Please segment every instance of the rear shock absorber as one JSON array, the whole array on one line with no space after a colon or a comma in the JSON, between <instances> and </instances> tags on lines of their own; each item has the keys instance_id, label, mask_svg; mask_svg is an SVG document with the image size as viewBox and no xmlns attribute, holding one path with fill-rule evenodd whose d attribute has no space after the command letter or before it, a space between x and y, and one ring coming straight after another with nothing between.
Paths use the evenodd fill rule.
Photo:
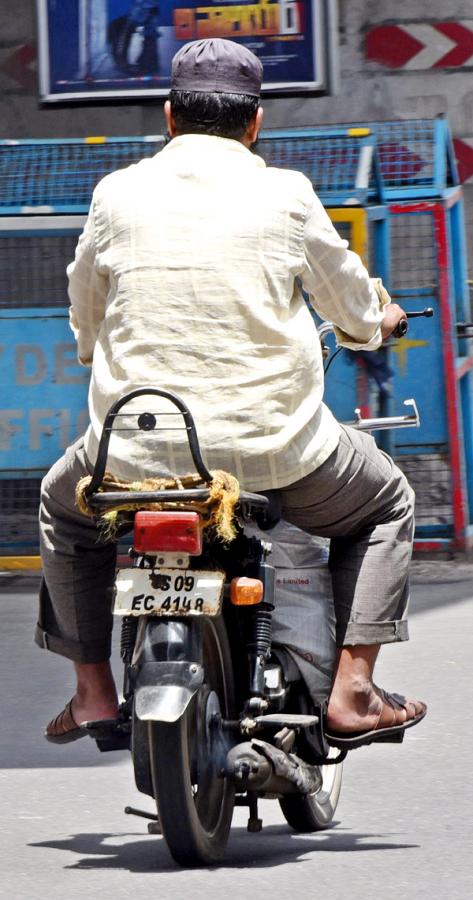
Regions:
<instances>
[{"instance_id":1,"label":"rear shock absorber","mask_svg":"<svg viewBox=\"0 0 473 900\"><path fill-rule=\"evenodd\" d=\"M122 620L120 647L120 655L123 662L127 664L131 663L134 648L136 639L138 624L138 616L124 616Z\"/></svg>"},{"instance_id":2,"label":"rear shock absorber","mask_svg":"<svg viewBox=\"0 0 473 900\"><path fill-rule=\"evenodd\" d=\"M124 679L123 694L126 701L130 695L129 670L133 655L136 640L139 618L136 616L124 616L121 625L120 654L121 658L124 664Z\"/></svg>"},{"instance_id":3,"label":"rear shock absorber","mask_svg":"<svg viewBox=\"0 0 473 900\"><path fill-rule=\"evenodd\" d=\"M275 569L263 562L260 566L260 577L264 585L264 601L252 610L249 626L247 642L250 666L250 692L252 696L263 697L265 692L264 668L271 649L272 625L272 617L274 593Z\"/></svg>"}]
</instances>

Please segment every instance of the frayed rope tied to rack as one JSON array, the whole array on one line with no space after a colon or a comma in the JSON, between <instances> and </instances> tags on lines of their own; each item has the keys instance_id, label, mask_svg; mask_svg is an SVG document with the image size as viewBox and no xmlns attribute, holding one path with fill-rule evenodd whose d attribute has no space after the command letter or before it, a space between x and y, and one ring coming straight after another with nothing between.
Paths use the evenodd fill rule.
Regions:
<instances>
[{"instance_id":1,"label":"frayed rope tied to rack","mask_svg":"<svg viewBox=\"0 0 473 900\"><path fill-rule=\"evenodd\" d=\"M110 473L105 473L100 492L127 491L137 493L170 489L177 490L207 486L209 490L208 500L200 501L194 500L181 503L176 501L167 501L156 503L123 502L120 506L109 509L100 514L99 521L104 537L111 540L115 537L120 521L120 513L143 509L150 510L190 510L198 512L202 515L204 528L213 528L220 539L225 543L230 543L236 537L235 510L240 494L239 482L233 475L221 470L211 471L213 481L208 485L197 475L187 475L173 479L155 478L147 478L139 482L120 481ZM78 483L76 489L76 503L80 511L91 518L95 513L88 505L86 491L91 481L91 476L85 476Z\"/></svg>"}]
</instances>

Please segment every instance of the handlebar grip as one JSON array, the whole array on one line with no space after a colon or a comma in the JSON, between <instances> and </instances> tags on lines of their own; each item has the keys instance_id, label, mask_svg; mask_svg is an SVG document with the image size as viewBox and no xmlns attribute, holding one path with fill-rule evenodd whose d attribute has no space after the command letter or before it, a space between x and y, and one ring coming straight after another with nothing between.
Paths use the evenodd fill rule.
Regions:
<instances>
[{"instance_id":1,"label":"handlebar grip","mask_svg":"<svg viewBox=\"0 0 473 900\"><path fill-rule=\"evenodd\" d=\"M407 333L408 329L408 322L406 318L401 318L398 324L394 330L393 329L392 335L397 338L402 338Z\"/></svg>"}]
</instances>

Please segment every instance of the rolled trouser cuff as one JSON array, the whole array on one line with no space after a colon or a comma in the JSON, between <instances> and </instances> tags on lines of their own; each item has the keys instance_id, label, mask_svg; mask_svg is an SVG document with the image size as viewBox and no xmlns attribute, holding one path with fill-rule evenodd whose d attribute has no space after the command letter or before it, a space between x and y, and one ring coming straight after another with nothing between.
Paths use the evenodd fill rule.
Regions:
<instances>
[{"instance_id":1,"label":"rolled trouser cuff","mask_svg":"<svg viewBox=\"0 0 473 900\"><path fill-rule=\"evenodd\" d=\"M37 624L34 637L35 642L40 648L45 649L65 657L77 663L91 664L105 662L109 660L111 655L111 638L98 642L89 642L85 645L78 642L63 638L45 631L39 624Z\"/></svg>"},{"instance_id":2,"label":"rolled trouser cuff","mask_svg":"<svg viewBox=\"0 0 473 900\"><path fill-rule=\"evenodd\" d=\"M336 638L338 647L361 645L367 646L377 644L382 644L406 641L409 640L408 624L407 620L364 623L359 622L351 623L337 623L336 630Z\"/></svg>"}]
</instances>

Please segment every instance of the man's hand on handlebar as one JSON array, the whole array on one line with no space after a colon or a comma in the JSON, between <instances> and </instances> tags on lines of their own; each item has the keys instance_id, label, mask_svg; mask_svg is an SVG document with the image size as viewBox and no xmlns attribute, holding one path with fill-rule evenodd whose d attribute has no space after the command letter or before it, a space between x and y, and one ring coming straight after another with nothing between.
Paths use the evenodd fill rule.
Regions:
<instances>
[{"instance_id":1,"label":"man's hand on handlebar","mask_svg":"<svg viewBox=\"0 0 473 900\"><path fill-rule=\"evenodd\" d=\"M397 327L401 321L406 319L406 313L397 303L390 303L384 307L384 319L381 325L381 332L383 341L387 340Z\"/></svg>"}]
</instances>

